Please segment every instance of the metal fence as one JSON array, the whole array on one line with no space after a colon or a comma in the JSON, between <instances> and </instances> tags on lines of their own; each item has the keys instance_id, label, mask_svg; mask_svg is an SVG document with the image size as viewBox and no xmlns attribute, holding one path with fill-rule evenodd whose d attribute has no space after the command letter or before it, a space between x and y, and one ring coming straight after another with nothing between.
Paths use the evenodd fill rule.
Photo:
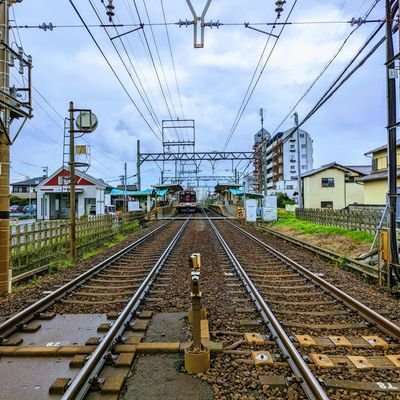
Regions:
<instances>
[{"instance_id":1,"label":"metal fence","mask_svg":"<svg viewBox=\"0 0 400 400\"><path fill-rule=\"evenodd\" d=\"M325 209L304 209L296 208L295 212L298 219L308 221L317 224L322 225L339 227L348 230L356 230L374 233L378 227L383 214L383 210L351 210L345 209L341 210Z\"/></svg>"},{"instance_id":2,"label":"metal fence","mask_svg":"<svg viewBox=\"0 0 400 400\"><path fill-rule=\"evenodd\" d=\"M10 227L10 262L14 276L26 271L51 262L56 257L65 257L69 250L69 242L70 238L69 225L69 220L56 220L52 221L39 221L29 224L14 225ZM131 212L118 217L109 215L95 216L77 220L76 229L77 246L78 250L86 247L97 242L102 242L112 237L133 227L132 221L144 219L144 213L140 212Z\"/></svg>"}]
</instances>

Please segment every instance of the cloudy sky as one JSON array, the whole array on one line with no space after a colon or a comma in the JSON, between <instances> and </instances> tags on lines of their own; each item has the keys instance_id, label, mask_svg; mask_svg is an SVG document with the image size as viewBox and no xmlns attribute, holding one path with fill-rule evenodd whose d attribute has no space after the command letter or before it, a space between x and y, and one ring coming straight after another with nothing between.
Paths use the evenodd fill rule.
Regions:
<instances>
[{"instance_id":1,"label":"cloudy sky","mask_svg":"<svg viewBox=\"0 0 400 400\"><path fill-rule=\"evenodd\" d=\"M115 0L115 24L138 24L138 11L142 22L146 24L143 31L133 32L113 41L127 67L122 65L109 37L131 30L133 26L103 29L88 0L73 0L86 24L95 25L90 30L121 80L131 99L120 85L68 0L24 0L12 7L10 25L33 26L51 22L55 27L53 31L45 31L38 28L11 30L11 41L22 42L25 53L33 56L34 114L12 149L12 181L42 174L41 166L48 166L51 173L63 163L63 125L71 99L77 107L92 108L99 118L99 128L85 138L91 145L91 161L90 174L117 184L118 176L122 174L124 161L128 163L128 176L136 173L136 141L140 138L144 152L161 152L159 121L173 117L194 119L196 124L196 142L198 151L222 150L231 130L260 57L264 70L227 147L231 151L251 150L254 133L260 128L259 109L263 106L265 114L264 127L271 133L293 127L293 118L284 119L338 50L355 27L343 22L364 16L376 0L297 0L289 20L295 24L285 26L274 48L275 38L244 27L244 21L261 30L270 32L272 26L255 24L273 22L276 16L274 1L213 0L204 20L225 23L220 28L206 29L204 49L193 49L193 28L170 24L168 28L175 68L172 64L161 5L168 24L192 18L185 0L136 0L137 12L134 0ZM303 127L314 139L314 167L333 161L350 165L370 163L363 153L386 142L386 131L384 50L382 46L351 78ZM296 108L301 120L311 109L379 23L371 22L361 26L352 34L331 66ZM142 172L142 188L157 182L161 173L156 164L144 164ZM384 2L379 0L368 19L379 19L384 17ZM108 23L104 6L100 0L91 0L103 22ZM217 163L216 175L231 174L232 163ZM280 22L284 22L295 1L287 0ZM206 0L191 0L199 15ZM211 167L205 164L201 166L202 174L211 174ZM147 103L147 108L136 89L136 83ZM278 35L282 26L276 26L273 32ZM384 35L382 30L372 44ZM138 114L135 103L147 122ZM18 71L13 71L14 79L18 77ZM177 138L171 130L171 140ZM147 42L154 62L149 55Z\"/></svg>"}]
</instances>

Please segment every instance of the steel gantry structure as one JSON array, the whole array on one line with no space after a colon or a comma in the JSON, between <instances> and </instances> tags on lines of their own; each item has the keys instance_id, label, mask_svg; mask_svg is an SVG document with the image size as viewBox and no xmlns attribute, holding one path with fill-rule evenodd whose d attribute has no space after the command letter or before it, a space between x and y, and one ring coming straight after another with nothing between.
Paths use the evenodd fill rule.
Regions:
<instances>
[{"instance_id":1,"label":"steel gantry structure","mask_svg":"<svg viewBox=\"0 0 400 400\"><path fill-rule=\"evenodd\" d=\"M169 152L153 153L140 153L140 139L137 142L137 176L138 188L140 191L141 181L141 167L143 163L148 162L163 163L167 162L190 163L194 163L198 168L202 162L209 161L213 167L217 161L252 161L254 157L254 153L251 151L247 152L243 151L236 152L228 151L224 152L222 151L200 152L175 152L167 153ZM212 176L202 177L199 175L194 177L190 180L215 180L219 178L218 176ZM187 180L188 177L180 177L176 176L172 178L176 181L180 180ZM170 178L164 177L167 179L172 179Z\"/></svg>"}]
</instances>

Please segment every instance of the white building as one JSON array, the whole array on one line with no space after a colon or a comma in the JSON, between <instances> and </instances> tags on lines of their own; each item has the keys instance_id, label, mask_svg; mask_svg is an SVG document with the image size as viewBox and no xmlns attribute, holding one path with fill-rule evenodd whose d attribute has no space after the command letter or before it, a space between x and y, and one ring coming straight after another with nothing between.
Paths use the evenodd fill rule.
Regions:
<instances>
[{"instance_id":1,"label":"white building","mask_svg":"<svg viewBox=\"0 0 400 400\"><path fill-rule=\"evenodd\" d=\"M37 218L47 220L52 219L69 218L70 212L69 198L70 194L69 183L69 179L70 175L68 169L60 168L42 182L36 187L37 197ZM95 178L83 172L75 170L76 177L75 181L76 187L76 217L78 218L84 215L89 215L90 207L96 205L96 214L104 214L105 210L105 193L108 186L104 181Z\"/></svg>"},{"instance_id":2,"label":"white building","mask_svg":"<svg viewBox=\"0 0 400 400\"><path fill-rule=\"evenodd\" d=\"M266 178L268 195L279 192L285 193L292 198L296 197L298 192L298 176L312 169L313 167L313 142L310 136L306 131L299 129L299 143L297 143L297 134L295 129L291 128L284 132L279 132L267 142L266 157ZM298 171L298 146L300 146L300 171Z\"/></svg>"}]
</instances>

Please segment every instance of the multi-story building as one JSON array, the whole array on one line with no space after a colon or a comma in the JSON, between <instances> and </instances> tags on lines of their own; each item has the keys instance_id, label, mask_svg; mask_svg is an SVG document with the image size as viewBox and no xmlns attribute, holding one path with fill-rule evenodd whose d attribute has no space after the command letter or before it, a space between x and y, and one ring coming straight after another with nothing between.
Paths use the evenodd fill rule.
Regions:
<instances>
[{"instance_id":1,"label":"multi-story building","mask_svg":"<svg viewBox=\"0 0 400 400\"><path fill-rule=\"evenodd\" d=\"M246 179L244 183L244 187L245 191L250 192L263 192L263 180L262 178L265 174L265 156L266 156L264 144L270 140L271 135L268 131L262 128L254 135L254 143L253 147L254 153L254 157L253 164L254 168L253 173L249 175Z\"/></svg>"},{"instance_id":2,"label":"multi-story building","mask_svg":"<svg viewBox=\"0 0 400 400\"><path fill-rule=\"evenodd\" d=\"M387 145L383 145L364 154L371 158L371 173L360 180L364 186L364 196L365 204L374 205L385 205L387 201L388 183L388 158ZM400 142L398 141L396 150L397 166L400 166ZM398 167L397 172L397 191L400 192L399 188L400 186L400 170Z\"/></svg>"},{"instance_id":3,"label":"multi-story building","mask_svg":"<svg viewBox=\"0 0 400 400\"><path fill-rule=\"evenodd\" d=\"M306 131L299 129L299 143L297 143L297 134L295 129L291 128L284 132L279 132L266 143L265 157L264 164L265 162L264 170L266 174L266 188L268 193L271 194L279 192L286 193L289 197L293 198L297 197L298 191L298 176L312 169L313 167L313 142L310 136ZM300 171L298 171L298 154L300 154ZM299 151L298 153L298 146L300 146Z\"/></svg>"},{"instance_id":4,"label":"multi-story building","mask_svg":"<svg viewBox=\"0 0 400 400\"><path fill-rule=\"evenodd\" d=\"M28 200L32 204L36 204L36 192L33 190L47 177L41 177L29 178L26 180L13 183L10 184L11 188L11 196L15 196L21 199Z\"/></svg>"}]
</instances>

